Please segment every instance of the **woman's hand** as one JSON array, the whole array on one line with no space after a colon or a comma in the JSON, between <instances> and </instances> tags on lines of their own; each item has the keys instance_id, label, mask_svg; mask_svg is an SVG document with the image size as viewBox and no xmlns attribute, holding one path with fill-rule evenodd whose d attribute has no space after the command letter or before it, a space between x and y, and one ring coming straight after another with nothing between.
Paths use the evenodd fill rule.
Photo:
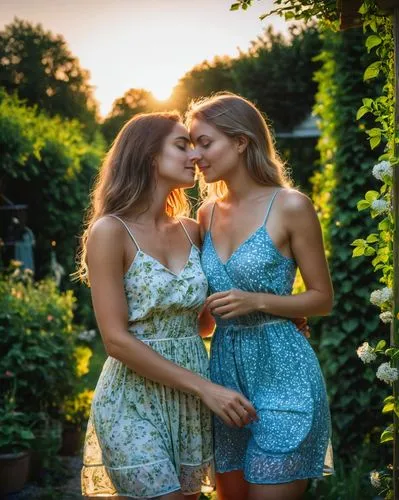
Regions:
<instances>
[{"instance_id":1,"label":"woman's hand","mask_svg":"<svg viewBox=\"0 0 399 500\"><path fill-rule=\"evenodd\" d=\"M299 318L293 318L292 320L297 328L306 338L310 338L311 334L310 333L310 329L306 317L303 317Z\"/></svg>"},{"instance_id":2,"label":"woman's hand","mask_svg":"<svg viewBox=\"0 0 399 500\"><path fill-rule=\"evenodd\" d=\"M199 395L204 404L220 418L224 421L225 424L231 427L236 427L240 428L258 419L256 411L248 399L241 394L237 392L207 381L206 382Z\"/></svg>"},{"instance_id":3,"label":"woman's hand","mask_svg":"<svg viewBox=\"0 0 399 500\"><path fill-rule=\"evenodd\" d=\"M207 298L204 306L208 308L212 315L217 315L224 319L228 319L247 314L257 310L259 310L258 303L258 293L244 291L237 289L232 289L227 291L214 293Z\"/></svg>"}]
</instances>

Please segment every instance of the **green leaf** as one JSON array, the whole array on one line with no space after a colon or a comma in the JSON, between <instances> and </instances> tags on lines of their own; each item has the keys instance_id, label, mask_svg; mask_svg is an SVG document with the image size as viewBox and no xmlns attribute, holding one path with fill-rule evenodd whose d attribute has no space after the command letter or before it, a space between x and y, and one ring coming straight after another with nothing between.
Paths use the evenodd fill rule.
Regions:
<instances>
[{"instance_id":1,"label":"green leaf","mask_svg":"<svg viewBox=\"0 0 399 500\"><path fill-rule=\"evenodd\" d=\"M358 211L359 211L370 208L370 202L369 202L365 200L361 200L357 203L357 207Z\"/></svg>"},{"instance_id":2,"label":"green leaf","mask_svg":"<svg viewBox=\"0 0 399 500\"><path fill-rule=\"evenodd\" d=\"M358 12L363 15L367 13L369 8L366 3L363 3L359 9Z\"/></svg>"},{"instance_id":3,"label":"green leaf","mask_svg":"<svg viewBox=\"0 0 399 500\"><path fill-rule=\"evenodd\" d=\"M381 140L381 136L377 136L375 137L371 137L370 141L370 145L371 149L374 149L380 144Z\"/></svg>"},{"instance_id":4,"label":"green leaf","mask_svg":"<svg viewBox=\"0 0 399 500\"><path fill-rule=\"evenodd\" d=\"M364 254L366 256L370 256L374 255L376 251L375 250L375 249L371 247L367 247L366 249L365 247Z\"/></svg>"},{"instance_id":5,"label":"green leaf","mask_svg":"<svg viewBox=\"0 0 399 500\"><path fill-rule=\"evenodd\" d=\"M378 227L379 230L384 231L388 230L390 227L390 223L388 218L384 218L379 224Z\"/></svg>"},{"instance_id":6,"label":"green leaf","mask_svg":"<svg viewBox=\"0 0 399 500\"><path fill-rule=\"evenodd\" d=\"M363 256L365 252L365 247L356 247L353 251L352 253L352 257L356 257Z\"/></svg>"},{"instance_id":7,"label":"green leaf","mask_svg":"<svg viewBox=\"0 0 399 500\"><path fill-rule=\"evenodd\" d=\"M378 241L379 239L378 235L375 233L373 233L369 235L366 239L367 242L369 243L373 243Z\"/></svg>"},{"instance_id":8,"label":"green leaf","mask_svg":"<svg viewBox=\"0 0 399 500\"><path fill-rule=\"evenodd\" d=\"M376 137L381 136L382 131L381 130L380 128L376 127L373 128L367 131L367 134L371 137Z\"/></svg>"},{"instance_id":9,"label":"green leaf","mask_svg":"<svg viewBox=\"0 0 399 500\"><path fill-rule=\"evenodd\" d=\"M379 197L379 193L377 191L371 190L369 191L367 191L365 195L365 199L370 203L375 200Z\"/></svg>"},{"instance_id":10,"label":"green leaf","mask_svg":"<svg viewBox=\"0 0 399 500\"><path fill-rule=\"evenodd\" d=\"M365 44L368 51L369 52L373 47L378 46L382 42L381 38L377 35L375 35L373 34L368 37Z\"/></svg>"},{"instance_id":11,"label":"green leaf","mask_svg":"<svg viewBox=\"0 0 399 500\"><path fill-rule=\"evenodd\" d=\"M231 5L230 10L230 11L234 11L239 10L240 5L239 3L235 3Z\"/></svg>"},{"instance_id":12,"label":"green leaf","mask_svg":"<svg viewBox=\"0 0 399 500\"><path fill-rule=\"evenodd\" d=\"M351 246L365 246L365 240L363 239L358 239L354 240L351 244Z\"/></svg>"},{"instance_id":13,"label":"green leaf","mask_svg":"<svg viewBox=\"0 0 399 500\"><path fill-rule=\"evenodd\" d=\"M367 67L364 73L363 78L364 81L374 78L376 78L379 74L381 67L381 61L375 61Z\"/></svg>"},{"instance_id":14,"label":"green leaf","mask_svg":"<svg viewBox=\"0 0 399 500\"><path fill-rule=\"evenodd\" d=\"M382 434L381 433L380 443L383 443L388 442L393 440L393 434L391 430L384 430Z\"/></svg>"},{"instance_id":15,"label":"green leaf","mask_svg":"<svg viewBox=\"0 0 399 500\"><path fill-rule=\"evenodd\" d=\"M390 395L386 397L383 401L384 404L392 402L394 402L394 398L395 399L393 395Z\"/></svg>"},{"instance_id":16,"label":"green leaf","mask_svg":"<svg viewBox=\"0 0 399 500\"><path fill-rule=\"evenodd\" d=\"M392 402L385 404L385 405L382 410L382 413L388 413L394 411L394 403L390 403Z\"/></svg>"},{"instance_id":17,"label":"green leaf","mask_svg":"<svg viewBox=\"0 0 399 500\"><path fill-rule=\"evenodd\" d=\"M379 351L383 349L386 345L386 341L384 340L380 340L377 344L375 348L375 351Z\"/></svg>"},{"instance_id":18,"label":"green leaf","mask_svg":"<svg viewBox=\"0 0 399 500\"><path fill-rule=\"evenodd\" d=\"M363 106L368 108L370 109L372 107L373 101L371 98L363 98L362 100Z\"/></svg>"},{"instance_id":19,"label":"green leaf","mask_svg":"<svg viewBox=\"0 0 399 500\"><path fill-rule=\"evenodd\" d=\"M356 116L356 120L358 120L363 117L363 116L371 111L371 110L364 106L361 106L358 110Z\"/></svg>"}]
</instances>

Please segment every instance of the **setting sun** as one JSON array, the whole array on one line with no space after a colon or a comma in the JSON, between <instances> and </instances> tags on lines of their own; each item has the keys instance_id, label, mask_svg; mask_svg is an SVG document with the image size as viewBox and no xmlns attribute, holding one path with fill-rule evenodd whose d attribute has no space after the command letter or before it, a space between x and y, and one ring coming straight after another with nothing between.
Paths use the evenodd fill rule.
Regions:
<instances>
[{"instance_id":1,"label":"setting sun","mask_svg":"<svg viewBox=\"0 0 399 500\"><path fill-rule=\"evenodd\" d=\"M172 91L172 87L162 86L160 81L159 86L153 86L153 88L149 88L155 98L159 101L164 101L168 100L170 96Z\"/></svg>"},{"instance_id":2,"label":"setting sun","mask_svg":"<svg viewBox=\"0 0 399 500\"><path fill-rule=\"evenodd\" d=\"M205 0L200 4L193 4L184 0L153 0L149 2L142 0L120 0L115 3L103 3L99 9L100 2L82 2L77 0L67 3L39 0L33 3L28 0L17 0L1 6L2 22L11 22L14 16L40 23L55 33L62 33L71 49L79 58L81 65L89 70L102 115L106 116L110 110L113 102L131 88L149 90L157 100L166 100L181 77L195 65L219 55L237 56L239 47L245 50L267 24L273 24L278 31L287 31L286 22L274 15L265 22L260 22L259 16L273 6L272 0L264 0L255 5L247 12L229 12L232 1ZM76 22L77 18L85 18L84 29Z\"/></svg>"}]
</instances>

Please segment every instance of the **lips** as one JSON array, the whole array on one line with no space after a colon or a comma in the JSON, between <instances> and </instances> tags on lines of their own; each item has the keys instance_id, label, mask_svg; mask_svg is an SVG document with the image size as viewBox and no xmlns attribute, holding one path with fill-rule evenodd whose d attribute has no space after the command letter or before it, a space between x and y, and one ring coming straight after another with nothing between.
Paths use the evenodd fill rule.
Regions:
<instances>
[{"instance_id":1,"label":"lips","mask_svg":"<svg viewBox=\"0 0 399 500\"><path fill-rule=\"evenodd\" d=\"M204 166L198 165L199 170L202 172L203 172L209 168L209 166Z\"/></svg>"}]
</instances>

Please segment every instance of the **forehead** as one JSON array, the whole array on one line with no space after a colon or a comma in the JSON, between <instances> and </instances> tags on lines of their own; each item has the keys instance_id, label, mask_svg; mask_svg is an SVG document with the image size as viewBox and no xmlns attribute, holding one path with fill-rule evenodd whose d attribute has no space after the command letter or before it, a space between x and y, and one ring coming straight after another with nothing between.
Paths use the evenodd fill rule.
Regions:
<instances>
[{"instance_id":1,"label":"forehead","mask_svg":"<svg viewBox=\"0 0 399 500\"><path fill-rule=\"evenodd\" d=\"M217 128L210 124L202 120L194 119L191 124L190 129L190 133L192 140L197 141L202 135L206 136L213 137L217 135L221 135L221 132Z\"/></svg>"},{"instance_id":2,"label":"forehead","mask_svg":"<svg viewBox=\"0 0 399 500\"><path fill-rule=\"evenodd\" d=\"M168 139L172 140L172 141L178 138L185 138L190 141L188 130L180 123L176 123L168 137Z\"/></svg>"}]
</instances>

